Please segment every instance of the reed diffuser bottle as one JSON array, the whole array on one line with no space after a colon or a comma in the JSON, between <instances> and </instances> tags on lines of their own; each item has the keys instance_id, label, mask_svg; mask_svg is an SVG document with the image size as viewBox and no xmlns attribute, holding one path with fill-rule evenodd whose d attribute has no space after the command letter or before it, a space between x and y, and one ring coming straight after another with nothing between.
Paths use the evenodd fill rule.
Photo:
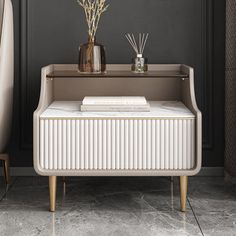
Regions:
<instances>
[{"instance_id":1,"label":"reed diffuser bottle","mask_svg":"<svg viewBox=\"0 0 236 236\"><path fill-rule=\"evenodd\" d=\"M128 41L134 50L136 54L136 58L134 58L132 59L132 63L131 70L136 73L143 73L148 71L148 69L147 58L143 57L143 54L144 50L149 34L139 33L138 38L138 40L136 40L134 35L132 34L127 34L125 35Z\"/></svg>"}]
</instances>

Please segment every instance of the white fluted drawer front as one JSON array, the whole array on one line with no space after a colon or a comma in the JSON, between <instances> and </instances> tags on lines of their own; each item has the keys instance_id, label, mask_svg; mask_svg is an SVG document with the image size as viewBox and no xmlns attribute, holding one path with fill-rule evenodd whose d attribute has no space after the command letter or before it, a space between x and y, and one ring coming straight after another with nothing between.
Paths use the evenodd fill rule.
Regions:
<instances>
[{"instance_id":1,"label":"white fluted drawer front","mask_svg":"<svg viewBox=\"0 0 236 236\"><path fill-rule=\"evenodd\" d=\"M195 162L194 158L195 136L195 119L100 119L40 119L40 165L42 169L49 170L179 170L193 169Z\"/></svg>"}]
</instances>

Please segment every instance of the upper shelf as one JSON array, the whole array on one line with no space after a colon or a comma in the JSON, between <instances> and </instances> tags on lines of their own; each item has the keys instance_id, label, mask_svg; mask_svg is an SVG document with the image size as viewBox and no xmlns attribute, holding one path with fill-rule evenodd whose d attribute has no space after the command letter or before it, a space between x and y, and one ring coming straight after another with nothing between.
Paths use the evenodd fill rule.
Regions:
<instances>
[{"instance_id":1,"label":"upper shelf","mask_svg":"<svg viewBox=\"0 0 236 236\"><path fill-rule=\"evenodd\" d=\"M189 78L188 74L183 73L178 71L151 71L144 73L136 73L129 71L108 71L105 73L98 74L94 74L80 73L79 71L73 70L56 70L52 72L48 74L47 73L47 78Z\"/></svg>"}]
</instances>

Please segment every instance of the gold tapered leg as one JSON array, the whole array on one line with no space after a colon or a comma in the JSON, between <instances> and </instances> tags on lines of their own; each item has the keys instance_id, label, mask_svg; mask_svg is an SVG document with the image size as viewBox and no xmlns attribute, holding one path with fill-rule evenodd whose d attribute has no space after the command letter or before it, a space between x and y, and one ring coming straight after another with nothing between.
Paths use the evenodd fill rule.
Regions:
<instances>
[{"instance_id":1,"label":"gold tapered leg","mask_svg":"<svg viewBox=\"0 0 236 236\"><path fill-rule=\"evenodd\" d=\"M181 211L185 212L186 210L187 193L188 181L188 177L186 176L180 176L180 190L181 206Z\"/></svg>"},{"instance_id":2,"label":"gold tapered leg","mask_svg":"<svg viewBox=\"0 0 236 236\"><path fill-rule=\"evenodd\" d=\"M4 161L3 162L4 174L5 180L7 185L9 185L10 181L10 177L9 162L9 155L7 154L0 154L0 160Z\"/></svg>"},{"instance_id":3,"label":"gold tapered leg","mask_svg":"<svg viewBox=\"0 0 236 236\"><path fill-rule=\"evenodd\" d=\"M49 176L49 186L50 202L50 211L53 212L55 211L56 205L56 193L57 177L55 176Z\"/></svg>"}]
</instances>

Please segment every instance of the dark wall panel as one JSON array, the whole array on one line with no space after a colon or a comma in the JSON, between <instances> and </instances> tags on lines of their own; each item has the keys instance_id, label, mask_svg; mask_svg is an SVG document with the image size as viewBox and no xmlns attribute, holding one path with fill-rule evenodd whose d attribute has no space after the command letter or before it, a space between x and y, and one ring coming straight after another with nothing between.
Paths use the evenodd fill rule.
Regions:
<instances>
[{"instance_id":1,"label":"dark wall panel","mask_svg":"<svg viewBox=\"0 0 236 236\"><path fill-rule=\"evenodd\" d=\"M203 123L204 161L205 165L221 166L223 158L223 123L221 119L217 120L218 131L212 128L217 124L213 118L216 113L223 117L223 101L219 101L217 105L213 102L216 90L218 99L223 98L223 88L218 85L214 87L216 81L221 81L220 67L214 68L214 58L224 49L223 45L219 47L217 53L214 55L214 35L215 8L217 4L222 7L217 13L218 27L224 30L224 9L223 0L118 0L109 0L110 5L108 11L102 16L96 40L106 46L107 63L130 63L133 53L124 37L125 32L149 32L150 34L145 53L151 63L184 63L193 66L196 72L195 86L198 104L203 113L204 125ZM78 5L76 0L13 0L15 19L16 73L14 124L11 146L12 164L18 166L32 166L32 114L36 107L38 102L40 86L40 71L43 66L53 63L77 63L78 51L78 46L87 40L85 17L83 11Z\"/></svg>"}]
</instances>

